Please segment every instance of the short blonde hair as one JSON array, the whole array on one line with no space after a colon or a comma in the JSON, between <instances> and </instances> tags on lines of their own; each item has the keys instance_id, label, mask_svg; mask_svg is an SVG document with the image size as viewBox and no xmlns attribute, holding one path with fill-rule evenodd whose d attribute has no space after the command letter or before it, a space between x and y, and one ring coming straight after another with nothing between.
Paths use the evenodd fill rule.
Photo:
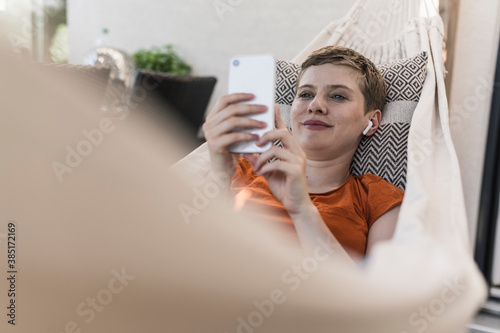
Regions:
<instances>
[{"instance_id":1,"label":"short blonde hair","mask_svg":"<svg viewBox=\"0 0 500 333\"><path fill-rule=\"evenodd\" d=\"M377 67L368 59L359 53L351 49L334 45L327 46L312 52L302 64L300 72L297 81L297 88L304 72L309 66L317 66L325 64L330 64L347 66L354 69L360 74L362 78L359 82L359 87L365 99L365 113L377 109L382 110L385 103L387 93L385 81Z\"/></svg>"}]
</instances>

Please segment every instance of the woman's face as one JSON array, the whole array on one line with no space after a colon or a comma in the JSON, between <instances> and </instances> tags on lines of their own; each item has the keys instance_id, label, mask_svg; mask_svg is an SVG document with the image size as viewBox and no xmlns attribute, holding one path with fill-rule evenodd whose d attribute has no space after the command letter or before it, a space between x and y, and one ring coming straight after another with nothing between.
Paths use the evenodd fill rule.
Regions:
<instances>
[{"instance_id":1,"label":"woman's face","mask_svg":"<svg viewBox=\"0 0 500 333\"><path fill-rule=\"evenodd\" d=\"M327 64L312 66L306 69L301 78L291 110L291 121L292 133L308 156L321 156L326 159L353 153L357 147L369 120L365 112L365 100L358 83L362 75L348 66Z\"/></svg>"}]
</instances>

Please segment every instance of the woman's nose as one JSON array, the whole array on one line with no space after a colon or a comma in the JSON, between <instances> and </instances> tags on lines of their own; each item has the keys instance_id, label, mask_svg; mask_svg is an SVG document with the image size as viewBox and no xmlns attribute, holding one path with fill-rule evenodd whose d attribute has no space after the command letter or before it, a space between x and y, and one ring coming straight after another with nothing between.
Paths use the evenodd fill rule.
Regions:
<instances>
[{"instance_id":1,"label":"woman's nose","mask_svg":"<svg viewBox=\"0 0 500 333\"><path fill-rule=\"evenodd\" d=\"M311 113L315 113L326 114L327 112L326 104L322 98L318 96L314 96L316 97L310 103L308 112Z\"/></svg>"}]
</instances>

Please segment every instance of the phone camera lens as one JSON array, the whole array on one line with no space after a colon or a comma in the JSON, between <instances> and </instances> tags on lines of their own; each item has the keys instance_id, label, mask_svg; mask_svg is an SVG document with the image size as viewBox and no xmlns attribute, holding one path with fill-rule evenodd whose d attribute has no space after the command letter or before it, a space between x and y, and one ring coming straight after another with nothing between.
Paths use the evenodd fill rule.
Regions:
<instances>
[{"instance_id":1,"label":"phone camera lens","mask_svg":"<svg viewBox=\"0 0 500 333\"><path fill-rule=\"evenodd\" d=\"M235 66L235 67L239 65L239 60L233 60L233 66Z\"/></svg>"}]
</instances>

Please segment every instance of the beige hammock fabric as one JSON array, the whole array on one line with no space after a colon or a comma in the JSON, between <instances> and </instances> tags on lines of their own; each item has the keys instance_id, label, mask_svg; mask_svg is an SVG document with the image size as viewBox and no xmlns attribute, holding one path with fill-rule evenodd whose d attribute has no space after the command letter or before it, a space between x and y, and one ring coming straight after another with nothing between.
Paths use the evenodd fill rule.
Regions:
<instances>
[{"instance_id":1,"label":"beige hammock fabric","mask_svg":"<svg viewBox=\"0 0 500 333\"><path fill-rule=\"evenodd\" d=\"M471 318L485 297L486 287L471 255L459 165L450 135L448 108L444 84L443 43L443 27L441 19L426 1L409 1L404 6L402 1L372 1L360 0L345 17L328 25L293 61L299 64L312 51L326 45L335 44L353 48L379 64L407 58L426 50L429 55L428 70L421 97L413 116L409 137L407 186L395 236L392 242L381 245L369 259L363 270L352 275L360 274L365 281L376 284L384 280L390 280L397 290L406 290L409 294L402 295L388 288L380 300L394 316L390 320L399 321L398 309L407 307L418 309L426 304L434 308L429 311L442 314L420 320L415 316L406 319L410 326L409 331L444 332L460 331ZM208 174L209 155L206 146L202 146L175 166L189 174L192 181L201 182ZM442 281L447 279L458 279L467 285L468 295L446 305L446 311L440 311L440 293L446 288ZM347 283L344 287L352 291L352 296L362 302L370 302L377 298L369 291L361 291L356 283ZM352 304L354 310L357 306L344 298L332 297L332 302L342 304L347 308ZM412 300L410 289L429 298L428 302ZM364 317L362 312L356 312L358 320L370 322L372 308ZM447 328L437 329L437 320ZM379 332L373 325L369 332ZM335 323L328 324L334 332Z\"/></svg>"},{"instance_id":2,"label":"beige hammock fabric","mask_svg":"<svg viewBox=\"0 0 500 333\"><path fill-rule=\"evenodd\" d=\"M216 177L210 173L207 151L203 146L178 163L174 171L165 167L171 165L180 133L167 137L165 129L133 112L126 120L103 117L101 111L90 108L82 87L47 79L36 75L36 69L13 60L9 54L2 53L0 88L4 95L0 101L0 149L2 153L0 205L1 216L0 235L1 271L7 275L7 225L14 222L18 255L14 280L1 279L0 288L4 319L0 324L1 332L283 332L430 333L463 332L486 296L485 284L472 259L468 248L459 172L447 126L447 110L440 62L430 63L428 78L412 124L410 151L422 151L424 155L411 154L406 195L394 240L377 246L371 256L357 266L340 260L320 242L314 256L306 257L296 251L296 243L273 225L233 212L224 199ZM405 52L410 55L424 49L435 57L441 53L441 27L437 19L418 19L411 24L417 29L407 34L417 42ZM16 326L7 323L10 299L15 299ZM56 161L67 166L60 182L51 166ZM188 220L179 211L189 205L193 213ZM16 298L7 295L12 282L18 293ZM78 161L71 150L83 153ZM178 176L181 171L190 177L185 180Z\"/></svg>"},{"instance_id":3,"label":"beige hammock fabric","mask_svg":"<svg viewBox=\"0 0 500 333\"><path fill-rule=\"evenodd\" d=\"M383 5L401 3L397 1L373 1L361 0L356 3L346 17L339 21L332 23L325 29L303 50L294 58L294 62L302 62L309 53L325 45L342 45L356 50L378 64L395 61L413 56L423 51L427 52L430 57L422 94L412 119L408 147L408 183L400 217L401 221L412 220L418 215L418 226L444 244L462 249L469 249L468 232L460 173L458 161L450 135L448 107L444 82L445 73L442 53L443 37L443 26L439 16L419 17L413 13L418 11L418 4L427 1L410 1L408 10L389 8ZM378 28L382 23L391 26L391 22L380 23L377 17L390 17L391 13L404 13L411 18L406 25L398 25L405 28L394 31L403 31L385 42L374 43L366 38L371 30L369 22L378 22ZM401 222L398 233L408 226L408 222ZM376 3L378 8L371 7ZM384 30L378 34L383 35Z\"/></svg>"}]
</instances>

